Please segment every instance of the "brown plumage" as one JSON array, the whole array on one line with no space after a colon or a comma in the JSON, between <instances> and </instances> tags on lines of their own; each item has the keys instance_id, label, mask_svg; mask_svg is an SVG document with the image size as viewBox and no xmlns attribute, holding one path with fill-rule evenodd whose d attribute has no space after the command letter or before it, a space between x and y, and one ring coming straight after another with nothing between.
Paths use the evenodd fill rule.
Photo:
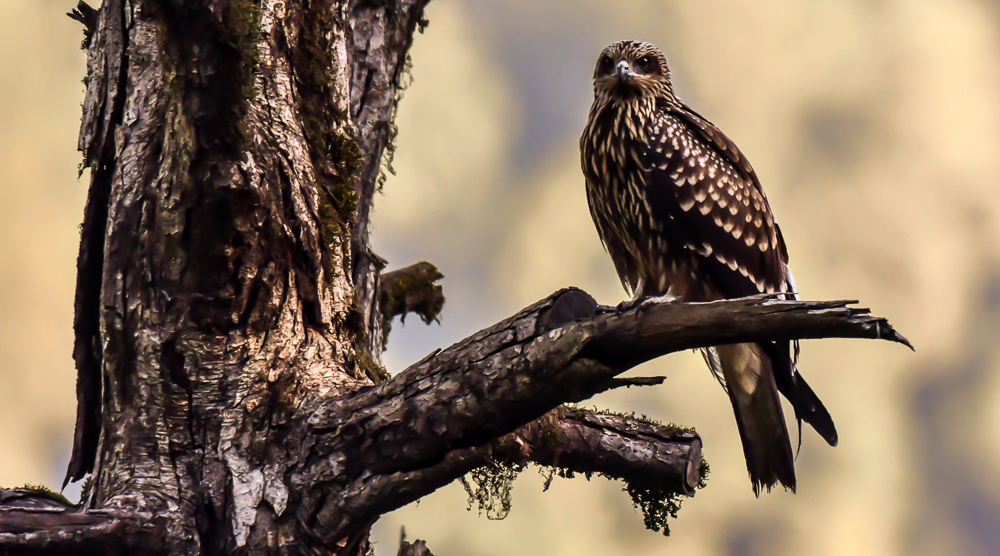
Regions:
<instances>
[{"instance_id":1,"label":"brown plumage","mask_svg":"<svg viewBox=\"0 0 1000 556\"><path fill-rule=\"evenodd\" d=\"M591 214L625 288L636 297L670 295L686 301L708 301L765 293L780 293L789 298L798 298L784 241L753 168L732 141L715 126L682 103L673 93L666 59L658 49L647 43L624 41L609 46L600 55L594 76L595 98L581 142L581 156ZM837 444L837 433L828 412L797 371L789 341L719 346L704 351L707 363L728 392L733 405L755 494L780 482L792 491L796 487L792 450L778 395L779 391L791 402L800 428L804 419L831 445Z\"/></svg>"}]
</instances>

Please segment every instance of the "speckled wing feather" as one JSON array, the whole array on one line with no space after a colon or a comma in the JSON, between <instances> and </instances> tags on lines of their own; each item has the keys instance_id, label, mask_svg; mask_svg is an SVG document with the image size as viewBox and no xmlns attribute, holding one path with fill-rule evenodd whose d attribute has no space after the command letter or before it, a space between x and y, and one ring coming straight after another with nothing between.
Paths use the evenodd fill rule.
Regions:
<instances>
[{"instance_id":1,"label":"speckled wing feather","mask_svg":"<svg viewBox=\"0 0 1000 556\"><path fill-rule=\"evenodd\" d=\"M650 141L645 156L651 209L658 212L659 221L672 228L666 231L673 237L683 238L688 248L700 255L700 266L721 298L738 297L761 293L788 292L794 295L795 287L787 266L788 256L785 244L760 184L750 164L731 140L716 127L693 111L683 106L662 111L649 130ZM831 445L837 444L837 433L829 413L798 372L789 356L789 343L768 343L764 347L774 361L774 376L779 391L792 402L797 420L808 422ZM714 375L726 386L717 356L708 350L704 355Z\"/></svg>"},{"instance_id":2,"label":"speckled wing feather","mask_svg":"<svg viewBox=\"0 0 1000 556\"><path fill-rule=\"evenodd\" d=\"M704 268L722 297L738 297L760 293L788 291L792 288L785 269L787 253L776 222L751 166L732 142L713 125L691 111L682 108L662 111L652 125L646 157L652 211L659 211L659 221L672 224L674 236L684 238L687 247L703 257Z\"/></svg>"}]
</instances>

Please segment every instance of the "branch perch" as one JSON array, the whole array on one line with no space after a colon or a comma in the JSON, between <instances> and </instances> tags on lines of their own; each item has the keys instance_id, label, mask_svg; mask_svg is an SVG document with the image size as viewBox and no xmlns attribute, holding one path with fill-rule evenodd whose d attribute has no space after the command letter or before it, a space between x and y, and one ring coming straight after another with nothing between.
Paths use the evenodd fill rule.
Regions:
<instances>
[{"instance_id":1,"label":"branch perch","mask_svg":"<svg viewBox=\"0 0 1000 556\"><path fill-rule=\"evenodd\" d=\"M816 302L786 301L765 295L706 303L682 303L649 298L624 311L603 307L596 309L598 315L590 322L582 322L578 325L590 328L588 345L582 354L613 365L629 368L665 354L695 348L744 342L833 338L861 338L890 340L914 349L907 339L893 329L886 319L869 315L869 309L847 307L859 301L851 300Z\"/></svg>"},{"instance_id":2,"label":"branch perch","mask_svg":"<svg viewBox=\"0 0 1000 556\"><path fill-rule=\"evenodd\" d=\"M585 291L566 288L443 351L436 351L383 384L362 390L353 396L314 400L303 405L295 421L305 424L286 440L308 452L288 472L288 484L297 497L296 512L301 523L311 523L331 537L366 528L378 516L409 503L492 461L550 465L577 472L599 472L660 493L693 494L701 462L701 439L694 433L630 418L559 407L619 386L660 383L662 377L624 380L616 377L635 365L670 352L734 342L835 337L884 339L910 345L889 323L843 301L821 302L783 301L760 297L705 303L683 303L654 299L617 308L599 306ZM81 512L48 500L25 505L25 495L0 498L0 546L28 554L43 547L79 547L79 543L115 553L135 546L158 547L166 527L142 513Z\"/></svg>"},{"instance_id":3,"label":"branch perch","mask_svg":"<svg viewBox=\"0 0 1000 556\"><path fill-rule=\"evenodd\" d=\"M484 445L538 419L564 402L582 400L622 384L615 376L641 363L671 352L726 343L832 337L885 339L909 345L884 319L870 316L866 309L850 308L847 301L819 302L781 301L760 297L705 303L684 303L653 299L620 309L599 306L588 293L575 289L563 289L509 318L411 366L387 382L349 397L324 402L307 419L316 437L310 459L316 465L295 471L294 483L323 484L336 478L347 481L340 497L314 490L306 494L302 510L322 516L338 516L343 522L329 524L333 531L348 527L347 517L369 519L420 498L483 464ZM692 464L701 444L692 437L689 452L672 460L683 463L683 471L670 471L659 458L629 459L627 455L590 454L588 460L578 451L557 452L563 463L578 455L575 465L612 467L612 476L657 477L673 474L677 492L689 493ZM587 444L593 439L607 438L607 432L584 432L575 424L567 430L562 445ZM522 440L532 437L532 426L545 427L542 423L528 425L520 434ZM346 478L343 461L359 462ZM580 442L568 440L574 426Z\"/></svg>"}]
</instances>

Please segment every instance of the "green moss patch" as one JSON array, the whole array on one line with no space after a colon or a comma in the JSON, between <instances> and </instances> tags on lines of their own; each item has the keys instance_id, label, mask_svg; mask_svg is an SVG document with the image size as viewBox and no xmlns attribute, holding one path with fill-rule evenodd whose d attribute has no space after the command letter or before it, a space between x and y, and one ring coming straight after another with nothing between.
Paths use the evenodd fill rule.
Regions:
<instances>
[{"instance_id":1,"label":"green moss patch","mask_svg":"<svg viewBox=\"0 0 1000 556\"><path fill-rule=\"evenodd\" d=\"M226 25L232 41L240 53L242 74L243 94L245 101L249 102L255 96L255 79L259 70L260 58L259 42L261 30L260 24L261 18L261 9L259 0L232 0L227 12Z\"/></svg>"},{"instance_id":2,"label":"green moss patch","mask_svg":"<svg viewBox=\"0 0 1000 556\"><path fill-rule=\"evenodd\" d=\"M65 496L61 493L53 490L46 486L39 484L25 484L17 490L28 491L35 495L58 503L67 506L74 506L74 504Z\"/></svg>"}]
</instances>

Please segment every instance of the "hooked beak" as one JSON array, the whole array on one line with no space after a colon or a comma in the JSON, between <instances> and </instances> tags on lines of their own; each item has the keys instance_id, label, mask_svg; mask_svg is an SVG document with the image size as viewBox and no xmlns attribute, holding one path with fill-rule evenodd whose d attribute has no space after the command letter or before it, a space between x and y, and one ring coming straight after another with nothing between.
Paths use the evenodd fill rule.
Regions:
<instances>
[{"instance_id":1,"label":"hooked beak","mask_svg":"<svg viewBox=\"0 0 1000 556\"><path fill-rule=\"evenodd\" d=\"M619 83L623 83L627 81L633 77L634 73L630 70L628 62L623 60L618 63L616 75L618 79Z\"/></svg>"}]
</instances>

